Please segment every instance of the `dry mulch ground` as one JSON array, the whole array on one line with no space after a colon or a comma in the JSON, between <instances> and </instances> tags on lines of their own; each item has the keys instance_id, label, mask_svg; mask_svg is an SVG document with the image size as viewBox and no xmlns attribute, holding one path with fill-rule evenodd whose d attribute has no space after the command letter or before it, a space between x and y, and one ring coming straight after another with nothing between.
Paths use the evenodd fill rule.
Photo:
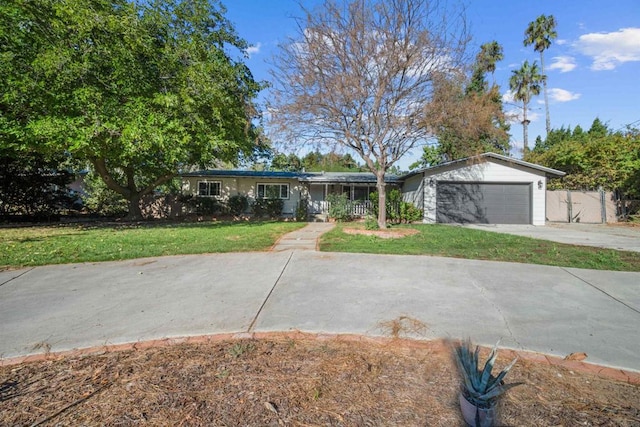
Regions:
<instances>
[{"instance_id":1,"label":"dry mulch ground","mask_svg":"<svg viewBox=\"0 0 640 427\"><path fill-rule=\"evenodd\" d=\"M411 346L392 340L385 344L334 340L296 340L284 338L235 340L112 352L0 367L0 425L69 425L262 426L463 426L457 401L458 379L450 354L440 346ZM525 382L505 395L500 407L503 426L640 426L640 387L562 368L520 360L507 376L508 382ZM498 368L505 366L510 360L498 360Z\"/></svg>"}]
</instances>

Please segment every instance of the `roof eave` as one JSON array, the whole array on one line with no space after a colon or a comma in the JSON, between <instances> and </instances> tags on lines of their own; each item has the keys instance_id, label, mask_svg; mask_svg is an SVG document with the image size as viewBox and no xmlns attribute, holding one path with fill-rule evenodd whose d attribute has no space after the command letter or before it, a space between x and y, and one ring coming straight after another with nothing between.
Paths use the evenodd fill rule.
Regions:
<instances>
[{"instance_id":1,"label":"roof eave","mask_svg":"<svg viewBox=\"0 0 640 427\"><path fill-rule=\"evenodd\" d=\"M462 163L466 163L478 159L492 158L507 163L512 163L517 165L544 172L547 177L561 177L566 175L565 172L520 160L495 153L488 152L479 155L456 160L437 165L437 166L419 169L400 177L401 180L405 180L410 177L419 174L431 173L439 169Z\"/></svg>"}]
</instances>

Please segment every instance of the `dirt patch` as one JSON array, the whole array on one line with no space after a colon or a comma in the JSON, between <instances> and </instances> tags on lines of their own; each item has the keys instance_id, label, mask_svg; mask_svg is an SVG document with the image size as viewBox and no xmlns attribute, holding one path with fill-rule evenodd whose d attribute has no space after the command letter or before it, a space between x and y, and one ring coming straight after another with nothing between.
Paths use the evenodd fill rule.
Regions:
<instances>
[{"instance_id":1,"label":"dirt patch","mask_svg":"<svg viewBox=\"0 0 640 427\"><path fill-rule=\"evenodd\" d=\"M415 229L405 228L379 229L380 230L369 230L362 228L342 228L343 233L352 234L368 235L375 236L381 238L387 239L392 238L400 238L419 233L419 231Z\"/></svg>"},{"instance_id":2,"label":"dirt patch","mask_svg":"<svg viewBox=\"0 0 640 427\"><path fill-rule=\"evenodd\" d=\"M621 222L611 223L607 223L606 225L610 227L621 227L636 228L640 228L640 221L619 221Z\"/></svg>"},{"instance_id":3,"label":"dirt patch","mask_svg":"<svg viewBox=\"0 0 640 427\"><path fill-rule=\"evenodd\" d=\"M125 351L0 367L0 425L105 425L308 426L463 426L457 403L458 379L449 352L442 346L412 346L393 340L385 343L282 339L252 339L177 345L167 347ZM509 374L507 382L525 382L508 393L501 403L502 425L533 426L640 426L640 387L562 368L520 360ZM510 360L506 356L498 360L497 367L501 368Z\"/></svg>"}]
</instances>

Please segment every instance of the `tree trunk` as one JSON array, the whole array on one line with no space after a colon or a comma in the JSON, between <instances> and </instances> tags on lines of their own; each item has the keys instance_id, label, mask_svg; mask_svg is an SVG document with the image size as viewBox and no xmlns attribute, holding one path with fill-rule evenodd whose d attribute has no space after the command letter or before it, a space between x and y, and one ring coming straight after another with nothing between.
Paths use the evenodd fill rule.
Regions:
<instances>
[{"instance_id":1,"label":"tree trunk","mask_svg":"<svg viewBox=\"0 0 640 427\"><path fill-rule=\"evenodd\" d=\"M91 158L90 160L96 170L108 188L121 195L128 201L129 211L127 218L133 220L138 220L142 219L142 214L140 204L141 198L146 195L151 194L155 188L167 182L175 176L175 172L170 172L157 178L151 183L144 188L138 190L135 183L135 171L133 167L123 167L125 174L126 182L126 186L122 185L115 180L108 169L104 158Z\"/></svg>"},{"instance_id":2,"label":"tree trunk","mask_svg":"<svg viewBox=\"0 0 640 427\"><path fill-rule=\"evenodd\" d=\"M128 198L127 198L129 210L127 217L128 220L139 220L143 219L141 209L140 203L141 199L141 194L137 192L133 193L130 193Z\"/></svg>"},{"instance_id":3,"label":"tree trunk","mask_svg":"<svg viewBox=\"0 0 640 427\"><path fill-rule=\"evenodd\" d=\"M376 186L378 194L378 225L380 229L386 229L386 185L384 179L385 173L384 169L376 173L376 180L377 178Z\"/></svg>"},{"instance_id":4,"label":"tree trunk","mask_svg":"<svg viewBox=\"0 0 640 427\"><path fill-rule=\"evenodd\" d=\"M529 122L527 118L527 104L523 102L523 122L522 120L523 128L523 144L524 142L523 150L523 154L527 152L528 150L528 124Z\"/></svg>"},{"instance_id":5,"label":"tree trunk","mask_svg":"<svg viewBox=\"0 0 640 427\"><path fill-rule=\"evenodd\" d=\"M544 101L545 103L546 125L546 132L547 138L551 130L550 118L549 105L548 98L547 83L547 79L544 70L544 58L542 50L540 53L541 67L541 71L543 78Z\"/></svg>"}]
</instances>

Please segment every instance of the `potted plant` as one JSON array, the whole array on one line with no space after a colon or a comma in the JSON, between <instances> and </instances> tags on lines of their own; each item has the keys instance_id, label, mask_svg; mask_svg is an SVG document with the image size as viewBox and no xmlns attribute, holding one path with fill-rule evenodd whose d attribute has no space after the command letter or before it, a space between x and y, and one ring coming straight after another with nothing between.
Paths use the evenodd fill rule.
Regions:
<instances>
[{"instance_id":1,"label":"potted plant","mask_svg":"<svg viewBox=\"0 0 640 427\"><path fill-rule=\"evenodd\" d=\"M473 352L470 339L454 343L453 349L456 362L462 378L459 399L463 416L468 425L475 427L493 427L496 422L496 405L502 394L521 383L505 384L503 380L507 373L516 362L516 358L496 376L491 373L497 356L497 343L493 349L481 370L479 364L479 349L478 345Z\"/></svg>"}]
</instances>

